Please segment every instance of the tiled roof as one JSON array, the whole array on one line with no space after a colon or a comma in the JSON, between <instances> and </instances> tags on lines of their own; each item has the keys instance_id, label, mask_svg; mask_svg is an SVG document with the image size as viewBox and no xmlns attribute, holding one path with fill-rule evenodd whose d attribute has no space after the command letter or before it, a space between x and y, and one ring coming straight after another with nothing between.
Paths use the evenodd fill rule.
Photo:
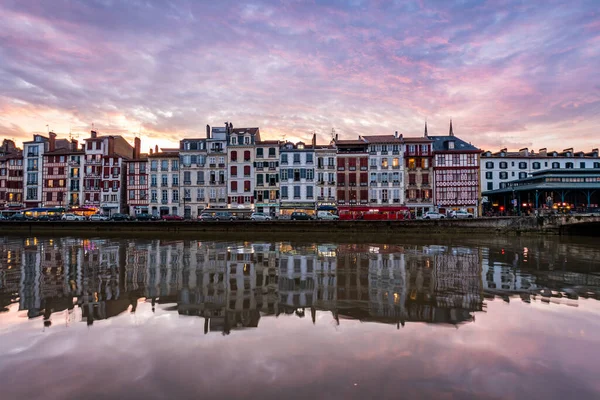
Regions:
<instances>
[{"instance_id":1,"label":"tiled roof","mask_svg":"<svg viewBox=\"0 0 600 400\"><path fill-rule=\"evenodd\" d=\"M436 151L475 151L480 152L481 150L469 143L461 139L456 136L451 136L447 135L445 136L429 136L429 138L433 140L433 150ZM454 148L452 149L449 148L448 143L454 141Z\"/></svg>"},{"instance_id":2,"label":"tiled roof","mask_svg":"<svg viewBox=\"0 0 600 400\"><path fill-rule=\"evenodd\" d=\"M401 143L402 139L393 135L372 135L368 136L361 136L361 138L365 141L369 143Z\"/></svg>"},{"instance_id":3,"label":"tiled roof","mask_svg":"<svg viewBox=\"0 0 600 400\"><path fill-rule=\"evenodd\" d=\"M402 140L403 142L410 143L428 143L432 142L431 137L403 137Z\"/></svg>"},{"instance_id":4,"label":"tiled roof","mask_svg":"<svg viewBox=\"0 0 600 400\"><path fill-rule=\"evenodd\" d=\"M234 128L232 131L232 133L238 134L242 134L246 133L255 134L259 131L259 128L257 127L253 127L255 128Z\"/></svg>"}]
</instances>

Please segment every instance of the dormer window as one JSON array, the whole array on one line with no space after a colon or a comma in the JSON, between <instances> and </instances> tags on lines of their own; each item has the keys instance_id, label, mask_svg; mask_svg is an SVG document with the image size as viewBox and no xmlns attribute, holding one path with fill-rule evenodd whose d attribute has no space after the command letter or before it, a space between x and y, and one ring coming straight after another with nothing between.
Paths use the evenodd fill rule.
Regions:
<instances>
[{"instance_id":1,"label":"dormer window","mask_svg":"<svg viewBox=\"0 0 600 400\"><path fill-rule=\"evenodd\" d=\"M232 145L236 145L237 143L237 138L234 136L232 136L231 139L231 143Z\"/></svg>"},{"instance_id":2,"label":"dormer window","mask_svg":"<svg viewBox=\"0 0 600 400\"><path fill-rule=\"evenodd\" d=\"M297 147L299 150L303 150L304 148L304 144L300 143L300 145L299 143Z\"/></svg>"},{"instance_id":3,"label":"dormer window","mask_svg":"<svg viewBox=\"0 0 600 400\"><path fill-rule=\"evenodd\" d=\"M453 149L455 148L454 143L454 141L449 141L448 144L448 149Z\"/></svg>"},{"instance_id":4,"label":"dormer window","mask_svg":"<svg viewBox=\"0 0 600 400\"><path fill-rule=\"evenodd\" d=\"M245 136L244 139L244 144L248 145L249 143L250 145L250 138L247 136Z\"/></svg>"}]
</instances>

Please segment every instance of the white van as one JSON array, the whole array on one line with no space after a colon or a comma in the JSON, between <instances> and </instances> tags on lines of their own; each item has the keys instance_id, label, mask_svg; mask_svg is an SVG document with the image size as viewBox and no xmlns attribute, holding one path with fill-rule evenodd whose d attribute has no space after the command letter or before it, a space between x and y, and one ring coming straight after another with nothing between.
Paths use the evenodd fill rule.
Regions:
<instances>
[{"instance_id":1,"label":"white van","mask_svg":"<svg viewBox=\"0 0 600 400\"><path fill-rule=\"evenodd\" d=\"M338 220L339 218L340 217L328 211L318 211L317 214L317 219L320 220Z\"/></svg>"}]
</instances>

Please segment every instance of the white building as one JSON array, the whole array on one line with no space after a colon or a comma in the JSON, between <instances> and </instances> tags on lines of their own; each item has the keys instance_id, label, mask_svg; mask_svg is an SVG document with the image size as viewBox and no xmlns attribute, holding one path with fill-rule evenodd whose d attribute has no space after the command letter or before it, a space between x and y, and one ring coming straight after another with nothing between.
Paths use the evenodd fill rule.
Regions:
<instances>
[{"instance_id":1,"label":"white building","mask_svg":"<svg viewBox=\"0 0 600 400\"><path fill-rule=\"evenodd\" d=\"M24 183L24 201L25 207L42 207L42 185L43 157L45 152L49 150L49 139L43 136L35 134L32 141L24 142L23 157L24 155L24 173L23 177Z\"/></svg>"},{"instance_id":2,"label":"white building","mask_svg":"<svg viewBox=\"0 0 600 400\"><path fill-rule=\"evenodd\" d=\"M279 164L280 155L279 150L280 142L272 140L270 141L261 141L256 143L254 168L255 174L255 188L254 192L255 204L255 208L257 212L263 212L274 217L279 215L280 181L279 176L280 171Z\"/></svg>"},{"instance_id":3,"label":"white building","mask_svg":"<svg viewBox=\"0 0 600 400\"><path fill-rule=\"evenodd\" d=\"M369 159L369 204L375 206L394 205L398 206L404 203L403 173L404 174L402 151L402 139L395 135L378 135L376 136L363 136L362 139L368 143Z\"/></svg>"},{"instance_id":4,"label":"white building","mask_svg":"<svg viewBox=\"0 0 600 400\"><path fill-rule=\"evenodd\" d=\"M195 139L192 138L188 139L184 139L180 141L180 175L181 195L185 203L183 217L196 219L208 205L207 198L207 179L208 171L206 163L207 153L206 138L201 138ZM210 129L207 125L207 137L210 137Z\"/></svg>"},{"instance_id":5,"label":"white building","mask_svg":"<svg viewBox=\"0 0 600 400\"><path fill-rule=\"evenodd\" d=\"M208 183L207 191L209 208L227 208L227 166L226 162L227 152L227 140L228 134L233 128L232 124L225 123L225 127L212 127L210 135L206 140L207 150L208 167L205 173L205 177Z\"/></svg>"},{"instance_id":6,"label":"white building","mask_svg":"<svg viewBox=\"0 0 600 400\"><path fill-rule=\"evenodd\" d=\"M590 152L586 153L582 151L574 152L572 147L559 152L557 151L549 151L545 148L540 149L537 153L527 148L521 149L517 152L508 151L506 148L494 153L487 151L481 154L480 161L480 170L482 186L482 192L499 189L502 183L525 178L531 173L536 171L552 169L596 169L600 168L600 161L598 158L598 149L594 149Z\"/></svg>"},{"instance_id":7,"label":"white building","mask_svg":"<svg viewBox=\"0 0 600 400\"><path fill-rule=\"evenodd\" d=\"M258 128L236 128L229 130L228 136L227 155L229 176L228 174L228 197L227 202L229 208L240 210L254 210L254 204L255 200L254 196L255 184L254 168L255 162L255 144L260 141L260 133Z\"/></svg>"},{"instance_id":8,"label":"white building","mask_svg":"<svg viewBox=\"0 0 600 400\"><path fill-rule=\"evenodd\" d=\"M335 206L337 199L336 176L336 171L337 167L336 158L337 152L335 147L331 145L317 145L315 149L315 155L317 160L316 169L316 189L317 207L322 206Z\"/></svg>"},{"instance_id":9,"label":"white building","mask_svg":"<svg viewBox=\"0 0 600 400\"><path fill-rule=\"evenodd\" d=\"M314 214L315 210L315 147L316 135L313 135L313 141L312 145L306 145L302 141L295 144L288 142L283 145L280 149L280 175L281 195L280 210L282 215L289 215L295 211L299 211Z\"/></svg>"},{"instance_id":10,"label":"white building","mask_svg":"<svg viewBox=\"0 0 600 400\"><path fill-rule=\"evenodd\" d=\"M179 153L177 149L160 149L163 151L153 153L148 156L149 161L150 185L150 212L154 215L159 215L161 216L169 214L176 215L181 215L183 210L183 200L180 195L180 189L179 184L180 180L179 173Z\"/></svg>"}]
</instances>

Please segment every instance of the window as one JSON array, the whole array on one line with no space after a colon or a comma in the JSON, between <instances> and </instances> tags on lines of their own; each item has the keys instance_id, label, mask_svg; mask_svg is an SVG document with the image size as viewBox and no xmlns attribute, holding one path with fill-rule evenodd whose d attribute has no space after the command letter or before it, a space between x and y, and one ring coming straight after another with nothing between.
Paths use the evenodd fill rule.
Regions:
<instances>
[{"instance_id":1,"label":"window","mask_svg":"<svg viewBox=\"0 0 600 400\"><path fill-rule=\"evenodd\" d=\"M388 158L385 157L381 159L381 167L384 168L388 168Z\"/></svg>"},{"instance_id":2,"label":"window","mask_svg":"<svg viewBox=\"0 0 600 400\"><path fill-rule=\"evenodd\" d=\"M245 180L247 181L244 181L244 192L250 192L251 190L251 182L249 180Z\"/></svg>"},{"instance_id":3,"label":"window","mask_svg":"<svg viewBox=\"0 0 600 400\"><path fill-rule=\"evenodd\" d=\"M230 169L230 176L233 177L237 177L237 166L231 166Z\"/></svg>"},{"instance_id":4,"label":"window","mask_svg":"<svg viewBox=\"0 0 600 400\"><path fill-rule=\"evenodd\" d=\"M527 169L527 163L525 162L519 162L519 169Z\"/></svg>"},{"instance_id":5,"label":"window","mask_svg":"<svg viewBox=\"0 0 600 400\"><path fill-rule=\"evenodd\" d=\"M314 170L312 169L307 169L306 172L306 179L311 180L315 179L314 178Z\"/></svg>"},{"instance_id":6,"label":"window","mask_svg":"<svg viewBox=\"0 0 600 400\"><path fill-rule=\"evenodd\" d=\"M237 181L231 181L230 184L230 189L232 193L238 192L237 191Z\"/></svg>"},{"instance_id":7,"label":"window","mask_svg":"<svg viewBox=\"0 0 600 400\"><path fill-rule=\"evenodd\" d=\"M488 161L487 163L486 161L485 167L488 169L493 169L494 167L494 163L490 161Z\"/></svg>"},{"instance_id":8,"label":"window","mask_svg":"<svg viewBox=\"0 0 600 400\"><path fill-rule=\"evenodd\" d=\"M250 144L250 138L247 136L245 136L244 139L244 144Z\"/></svg>"},{"instance_id":9,"label":"window","mask_svg":"<svg viewBox=\"0 0 600 400\"><path fill-rule=\"evenodd\" d=\"M135 185L135 177L133 176L129 176L129 185L131 186Z\"/></svg>"},{"instance_id":10,"label":"window","mask_svg":"<svg viewBox=\"0 0 600 400\"><path fill-rule=\"evenodd\" d=\"M275 158L276 156L276 149L273 147L272 147L268 149L268 154L269 158Z\"/></svg>"},{"instance_id":11,"label":"window","mask_svg":"<svg viewBox=\"0 0 600 400\"><path fill-rule=\"evenodd\" d=\"M559 162L553 162L552 165L552 169L559 169L560 167L560 166Z\"/></svg>"},{"instance_id":12,"label":"window","mask_svg":"<svg viewBox=\"0 0 600 400\"><path fill-rule=\"evenodd\" d=\"M429 174L423 174L422 177L422 184L425 185L429 185Z\"/></svg>"},{"instance_id":13,"label":"window","mask_svg":"<svg viewBox=\"0 0 600 400\"><path fill-rule=\"evenodd\" d=\"M600 168L600 162L594 162L593 164L593 168Z\"/></svg>"},{"instance_id":14,"label":"window","mask_svg":"<svg viewBox=\"0 0 600 400\"><path fill-rule=\"evenodd\" d=\"M230 158L231 161L233 162L237 162L237 151L231 151Z\"/></svg>"},{"instance_id":15,"label":"window","mask_svg":"<svg viewBox=\"0 0 600 400\"><path fill-rule=\"evenodd\" d=\"M172 177L172 184L173 186L177 186L179 185L178 178L179 178L178 174L173 174Z\"/></svg>"},{"instance_id":16,"label":"window","mask_svg":"<svg viewBox=\"0 0 600 400\"><path fill-rule=\"evenodd\" d=\"M135 164L133 163L129 163L129 172L130 174L134 174L135 172Z\"/></svg>"},{"instance_id":17,"label":"window","mask_svg":"<svg viewBox=\"0 0 600 400\"><path fill-rule=\"evenodd\" d=\"M485 173L485 178L488 179L493 179L493 173L490 171L489 171Z\"/></svg>"},{"instance_id":18,"label":"window","mask_svg":"<svg viewBox=\"0 0 600 400\"><path fill-rule=\"evenodd\" d=\"M499 166L501 170L502 169L507 169L508 165L507 162L500 162Z\"/></svg>"},{"instance_id":19,"label":"window","mask_svg":"<svg viewBox=\"0 0 600 400\"><path fill-rule=\"evenodd\" d=\"M308 164L312 164L313 162L313 154L309 153L307 153L306 156L306 163Z\"/></svg>"},{"instance_id":20,"label":"window","mask_svg":"<svg viewBox=\"0 0 600 400\"><path fill-rule=\"evenodd\" d=\"M247 151L244 151L244 161L250 161L251 157L251 152L249 150L245 150Z\"/></svg>"},{"instance_id":21,"label":"window","mask_svg":"<svg viewBox=\"0 0 600 400\"><path fill-rule=\"evenodd\" d=\"M586 167L586 163L584 162L580 162L580 168L585 169Z\"/></svg>"},{"instance_id":22,"label":"window","mask_svg":"<svg viewBox=\"0 0 600 400\"><path fill-rule=\"evenodd\" d=\"M298 199L300 198L301 188L300 186L295 186L293 187L294 193L294 199Z\"/></svg>"},{"instance_id":23,"label":"window","mask_svg":"<svg viewBox=\"0 0 600 400\"><path fill-rule=\"evenodd\" d=\"M281 163L284 164L288 164L288 155L286 154L281 154Z\"/></svg>"},{"instance_id":24,"label":"window","mask_svg":"<svg viewBox=\"0 0 600 400\"><path fill-rule=\"evenodd\" d=\"M540 162L533 162L532 167L534 170L538 170L542 167L541 166Z\"/></svg>"},{"instance_id":25,"label":"window","mask_svg":"<svg viewBox=\"0 0 600 400\"><path fill-rule=\"evenodd\" d=\"M519 179L523 179L527 177L527 173L525 172L520 172L519 175Z\"/></svg>"},{"instance_id":26,"label":"window","mask_svg":"<svg viewBox=\"0 0 600 400\"><path fill-rule=\"evenodd\" d=\"M157 171L158 167L158 161L156 160L152 160L151 163L151 171Z\"/></svg>"},{"instance_id":27,"label":"window","mask_svg":"<svg viewBox=\"0 0 600 400\"><path fill-rule=\"evenodd\" d=\"M250 176L250 166L246 165L245 167L244 165L244 175L245 177Z\"/></svg>"},{"instance_id":28,"label":"window","mask_svg":"<svg viewBox=\"0 0 600 400\"><path fill-rule=\"evenodd\" d=\"M231 143L232 145L236 145L237 143L237 138L236 136L232 136L231 139Z\"/></svg>"},{"instance_id":29,"label":"window","mask_svg":"<svg viewBox=\"0 0 600 400\"><path fill-rule=\"evenodd\" d=\"M500 172L500 179L508 179L508 173L506 172Z\"/></svg>"},{"instance_id":30,"label":"window","mask_svg":"<svg viewBox=\"0 0 600 400\"><path fill-rule=\"evenodd\" d=\"M189 171L184 171L184 185L190 185L191 183L191 172Z\"/></svg>"},{"instance_id":31,"label":"window","mask_svg":"<svg viewBox=\"0 0 600 400\"><path fill-rule=\"evenodd\" d=\"M282 186L281 189L281 197L285 199L289 198L288 197L288 187L286 186Z\"/></svg>"},{"instance_id":32,"label":"window","mask_svg":"<svg viewBox=\"0 0 600 400\"><path fill-rule=\"evenodd\" d=\"M161 177L161 186L167 186L168 184L168 175L164 175L164 173Z\"/></svg>"},{"instance_id":33,"label":"window","mask_svg":"<svg viewBox=\"0 0 600 400\"><path fill-rule=\"evenodd\" d=\"M203 185L204 183L204 172L202 171L197 171L197 184Z\"/></svg>"},{"instance_id":34,"label":"window","mask_svg":"<svg viewBox=\"0 0 600 400\"><path fill-rule=\"evenodd\" d=\"M135 190L129 190L129 199L131 200L135 199Z\"/></svg>"},{"instance_id":35,"label":"window","mask_svg":"<svg viewBox=\"0 0 600 400\"><path fill-rule=\"evenodd\" d=\"M414 158L409 158L407 161L408 168L411 169L415 169L416 167L416 159Z\"/></svg>"},{"instance_id":36,"label":"window","mask_svg":"<svg viewBox=\"0 0 600 400\"><path fill-rule=\"evenodd\" d=\"M156 187L157 185L157 176L153 174L152 176L151 174L151 186Z\"/></svg>"},{"instance_id":37,"label":"window","mask_svg":"<svg viewBox=\"0 0 600 400\"><path fill-rule=\"evenodd\" d=\"M262 158L264 157L263 153L264 149L262 148L257 148L256 151L256 158Z\"/></svg>"},{"instance_id":38,"label":"window","mask_svg":"<svg viewBox=\"0 0 600 400\"><path fill-rule=\"evenodd\" d=\"M168 160L161 160L161 171L168 171Z\"/></svg>"},{"instance_id":39,"label":"window","mask_svg":"<svg viewBox=\"0 0 600 400\"><path fill-rule=\"evenodd\" d=\"M280 178L282 181L287 180L288 180L288 169L281 169L280 172Z\"/></svg>"},{"instance_id":40,"label":"window","mask_svg":"<svg viewBox=\"0 0 600 400\"><path fill-rule=\"evenodd\" d=\"M300 154L293 154L293 163L296 164L300 164Z\"/></svg>"},{"instance_id":41,"label":"window","mask_svg":"<svg viewBox=\"0 0 600 400\"><path fill-rule=\"evenodd\" d=\"M262 174L258 174L256 177L256 185L259 186L263 186L264 184L264 179L263 181L264 175Z\"/></svg>"},{"instance_id":42,"label":"window","mask_svg":"<svg viewBox=\"0 0 600 400\"><path fill-rule=\"evenodd\" d=\"M571 162L567 162L565 166L565 168L569 169L573 169L573 163Z\"/></svg>"}]
</instances>

